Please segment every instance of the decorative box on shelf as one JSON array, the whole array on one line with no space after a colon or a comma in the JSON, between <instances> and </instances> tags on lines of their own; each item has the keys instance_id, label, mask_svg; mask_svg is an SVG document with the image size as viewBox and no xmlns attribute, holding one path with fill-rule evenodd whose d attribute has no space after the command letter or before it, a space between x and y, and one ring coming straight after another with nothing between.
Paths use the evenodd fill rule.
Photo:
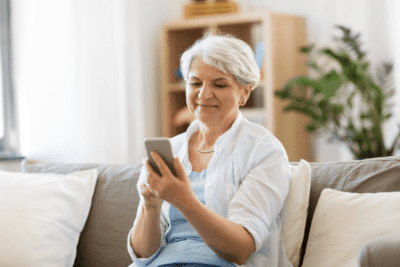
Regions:
<instances>
[{"instance_id":1,"label":"decorative box on shelf","mask_svg":"<svg viewBox=\"0 0 400 267\"><path fill-rule=\"evenodd\" d=\"M238 12L241 9L237 3L230 1L213 1L207 0L209 1L198 1L191 3L193 4L188 4L184 6L184 17L187 19L205 16L221 14L232 13Z\"/></svg>"}]
</instances>

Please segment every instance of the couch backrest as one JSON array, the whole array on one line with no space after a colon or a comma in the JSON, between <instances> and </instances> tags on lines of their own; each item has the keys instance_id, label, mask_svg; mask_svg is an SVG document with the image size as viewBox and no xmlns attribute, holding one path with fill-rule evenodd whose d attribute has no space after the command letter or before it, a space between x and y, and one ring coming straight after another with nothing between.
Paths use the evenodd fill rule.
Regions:
<instances>
[{"instance_id":1,"label":"couch backrest","mask_svg":"<svg viewBox=\"0 0 400 267\"><path fill-rule=\"evenodd\" d=\"M136 185L142 165L122 165L58 163L44 162L29 160L24 160L21 165L23 172L40 173L44 172L66 174L76 171L97 168L98 172L98 178L92 202L92 207L78 244L77 256L74 267L110 266L114 267L127 266L132 262L127 251L127 236L135 218L139 199ZM311 184L310 201L300 264L303 259L313 215L320 195L323 189L330 188L346 192L367 193L400 191L400 156L351 161L324 163L310 163L312 173ZM289 162L296 166L299 162ZM126 203L132 203L128 207Z\"/></svg>"},{"instance_id":2,"label":"couch backrest","mask_svg":"<svg viewBox=\"0 0 400 267\"><path fill-rule=\"evenodd\" d=\"M387 192L400 191L400 156L387 157L359 160L338 162L320 163L310 162L311 172L311 188L307 222L305 231L300 260L300 267L304 256L312 220L318 200L323 189L329 188L346 192L365 193ZM297 165L299 162L289 162L293 165Z\"/></svg>"}]
</instances>

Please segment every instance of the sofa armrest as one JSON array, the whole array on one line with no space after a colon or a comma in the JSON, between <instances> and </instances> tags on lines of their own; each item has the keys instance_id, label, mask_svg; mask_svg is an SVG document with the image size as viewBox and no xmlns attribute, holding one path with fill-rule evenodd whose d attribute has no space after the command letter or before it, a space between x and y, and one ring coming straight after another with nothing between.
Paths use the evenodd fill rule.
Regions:
<instances>
[{"instance_id":1,"label":"sofa armrest","mask_svg":"<svg viewBox=\"0 0 400 267\"><path fill-rule=\"evenodd\" d=\"M361 267L379 267L383 266L388 267L392 267L399 266L400 260L400 232L397 232L374 239L362 247L358 255L359 263Z\"/></svg>"}]
</instances>

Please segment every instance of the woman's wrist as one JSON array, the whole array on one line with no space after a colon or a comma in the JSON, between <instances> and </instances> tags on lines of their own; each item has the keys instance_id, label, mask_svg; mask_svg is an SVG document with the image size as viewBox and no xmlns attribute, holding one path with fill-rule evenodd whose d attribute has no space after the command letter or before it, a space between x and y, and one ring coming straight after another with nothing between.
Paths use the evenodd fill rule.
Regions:
<instances>
[{"instance_id":1,"label":"woman's wrist","mask_svg":"<svg viewBox=\"0 0 400 267\"><path fill-rule=\"evenodd\" d=\"M193 210L199 207L197 206L202 204L196 196L197 195L192 194L188 194L187 196L181 198L179 202L174 205L174 207L180 211L183 215L192 213Z\"/></svg>"},{"instance_id":2,"label":"woman's wrist","mask_svg":"<svg viewBox=\"0 0 400 267\"><path fill-rule=\"evenodd\" d=\"M162 202L159 204L148 204L144 203L143 210L144 208L144 212L146 212L148 214L153 214L158 215L162 212L161 211Z\"/></svg>"}]
</instances>

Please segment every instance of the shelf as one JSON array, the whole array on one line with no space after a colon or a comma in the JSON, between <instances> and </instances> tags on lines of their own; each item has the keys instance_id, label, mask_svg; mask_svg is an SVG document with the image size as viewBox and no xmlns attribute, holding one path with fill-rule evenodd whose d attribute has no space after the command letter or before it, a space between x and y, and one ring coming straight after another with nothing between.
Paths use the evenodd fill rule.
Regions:
<instances>
[{"instance_id":1,"label":"shelf","mask_svg":"<svg viewBox=\"0 0 400 267\"><path fill-rule=\"evenodd\" d=\"M185 87L186 85L184 81L181 82L173 83L168 84L168 91L171 92L185 92Z\"/></svg>"},{"instance_id":2,"label":"shelf","mask_svg":"<svg viewBox=\"0 0 400 267\"><path fill-rule=\"evenodd\" d=\"M166 24L163 28L162 39L161 62L162 84L161 93L162 135L166 137L173 137L185 131L189 125L190 119L186 111L185 83L177 72L180 68L180 58L184 52L207 33L214 33L230 34L248 43L254 52L262 41L264 52L257 55L264 55L256 58L259 65L262 57L261 74L261 80L257 88L253 90L245 106L240 108L244 117L251 121L262 125L281 141L286 150L291 161L298 161L302 159L312 161L311 150L311 139L309 134L304 131L304 127L307 123L300 114L287 114L283 112L284 103L274 96L274 91L279 89L290 79L296 76L307 74L305 64L306 58L302 57L299 48L306 45L305 19L298 17L264 10L250 13L239 12L230 14L216 15L176 21Z\"/></svg>"},{"instance_id":3,"label":"shelf","mask_svg":"<svg viewBox=\"0 0 400 267\"><path fill-rule=\"evenodd\" d=\"M233 14L223 14L203 17L173 21L167 24L166 27L169 29L181 29L185 28L189 29L203 26L204 25L222 25L226 24L249 23L254 23L264 21L266 16L270 15L270 11L262 10L263 11L251 12L252 13L246 12L240 12Z\"/></svg>"},{"instance_id":4,"label":"shelf","mask_svg":"<svg viewBox=\"0 0 400 267\"><path fill-rule=\"evenodd\" d=\"M219 31L220 30L222 34L230 34L244 41L250 45L252 48L252 42L251 29L254 23L250 22L245 23L227 24L217 26Z\"/></svg>"},{"instance_id":5,"label":"shelf","mask_svg":"<svg viewBox=\"0 0 400 267\"><path fill-rule=\"evenodd\" d=\"M265 96L265 87L261 86L256 87L251 93L249 98L244 107L245 108L263 108L265 105L264 101L265 99L264 94Z\"/></svg>"},{"instance_id":6,"label":"shelf","mask_svg":"<svg viewBox=\"0 0 400 267\"><path fill-rule=\"evenodd\" d=\"M168 61L170 62L169 67L169 82L174 83L178 82L182 79L177 76L176 72L180 67L180 57L189 47L193 45L195 41L201 38L209 27L201 27L189 29L177 29L168 31L168 50L169 48L168 54L169 56Z\"/></svg>"}]
</instances>

